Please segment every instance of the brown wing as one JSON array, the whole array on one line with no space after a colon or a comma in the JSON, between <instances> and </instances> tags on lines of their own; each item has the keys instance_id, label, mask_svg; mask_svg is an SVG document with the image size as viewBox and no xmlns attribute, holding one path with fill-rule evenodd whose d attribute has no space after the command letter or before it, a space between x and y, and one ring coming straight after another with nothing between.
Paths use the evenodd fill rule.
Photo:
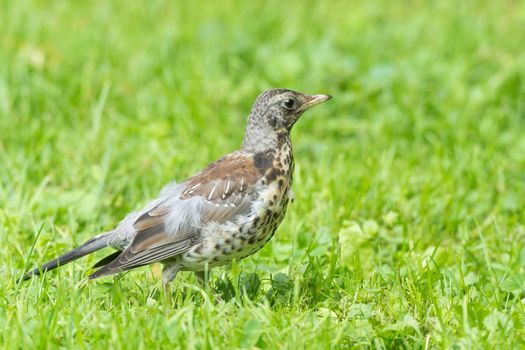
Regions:
<instances>
[{"instance_id":1,"label":"brown wing","mask_svg":"<svg viewBox=\"0 0 525 350\"><path fill-rule=\"evenodd\" d=\"M211 164L204 170L187 181L187 188L181 195L180 199L190 199L196 196L204 198L203 222L216 222L220 223L233 220L237 216L244 213L249 210L253 199L254 187L261 177L262 173L256 166L253 155L238 152L227 156Z\"/></svg>"},{"instance_id":2,"label":"brown wing","mask_svg":"<svg viewBox=\"0 0 525 350\"><path fill-rule=\"evenodd\" d=\"M205 169L186 181L182 190L177 191L177 198L165 198L150 210L139 217L134 224L137 233L132 243L112 262L94 273L89 277L94 278L115 273L169 258L182 253L201 240L200 230L206 223L213 222L222 223L235 220L239 215L246 214L251 210L251 205L256 196L254 189L262 174L261 170L256 166L253 155L238 152L229 155L211 164Z\"/></svg>"}]
</instances>

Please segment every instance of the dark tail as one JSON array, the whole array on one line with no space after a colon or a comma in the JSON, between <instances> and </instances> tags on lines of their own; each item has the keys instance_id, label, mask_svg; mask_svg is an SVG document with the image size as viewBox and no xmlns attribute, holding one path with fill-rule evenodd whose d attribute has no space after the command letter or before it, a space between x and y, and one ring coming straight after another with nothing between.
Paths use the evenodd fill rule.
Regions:
<instances>
[{"instance_id":1,"label":"dark tail","mask_svg":"<svg viewBox=\"0 0 525 350\"><path fill-rule=\"evenodd\" d=\"M35 275L39 275L44 272L52 270L78 259L93 252L101 249L107 247L109 242L111 238L111 230L110 232L104 233L94 237L78 247L62 255L57 258L46 263L39 268L35 268L34 270L27 272L23 277L19 278L17 282L23 281L28 279Z\"/></svg>"}]
</instances>

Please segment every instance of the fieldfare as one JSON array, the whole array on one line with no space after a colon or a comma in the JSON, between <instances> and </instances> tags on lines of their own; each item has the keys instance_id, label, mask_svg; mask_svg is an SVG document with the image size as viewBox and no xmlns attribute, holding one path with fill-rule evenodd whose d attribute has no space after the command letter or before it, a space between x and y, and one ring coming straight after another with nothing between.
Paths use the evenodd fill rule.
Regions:
<instances>
[{"instance_id":1,"label":"fieldfare","mask_svg":"<svg viewBox=\"0 0 525 350\"><path fill-rule=\"evenodd\" d=\"M241 149L225 156L210 164L205 169L181 183L170 183L162 189L158 197L147 204L142 210L128 214L115 229L96 236L74 249L25 274L21 279L26 279L70 262L93 252L109 246L118 250L93 266L99 268L88 278L96 278L129 270L141 266L158 262L163 263L163 283L165 287L175 278L178 271L193 271L201 280L205 270L247 257L261 249L272 237L285 215L291 192L294 163L290 134L292 127L306 110L331 98L327 95L309 95L285 89L271 89L258 96L250 113Z\"/></svg>"}]
</instances>

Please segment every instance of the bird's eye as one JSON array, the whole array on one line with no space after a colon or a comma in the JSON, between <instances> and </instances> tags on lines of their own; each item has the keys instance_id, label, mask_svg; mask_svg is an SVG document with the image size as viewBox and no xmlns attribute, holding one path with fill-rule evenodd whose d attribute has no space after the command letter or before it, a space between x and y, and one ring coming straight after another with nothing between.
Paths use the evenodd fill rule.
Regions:
<instances>
[{"instance_id":1,"label":"bird's eye","mask_svg":"<svg viewBox=\"0 0 525 350\"><path fill-rule=\"evenodd\" d=\"M283 103L285 108L289 109L293 109L295 105L295 100L293 99L285 99Z\"/></svg>"}]
</instances>

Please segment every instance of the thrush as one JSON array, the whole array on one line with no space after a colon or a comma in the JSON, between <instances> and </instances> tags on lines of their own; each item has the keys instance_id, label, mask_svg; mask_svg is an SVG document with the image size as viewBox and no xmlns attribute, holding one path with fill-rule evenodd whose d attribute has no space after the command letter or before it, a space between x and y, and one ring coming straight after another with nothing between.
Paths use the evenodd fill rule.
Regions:
<instances>
[{"instance_id":1,"label":"thrush","mask_svg":"<svg viewBox=\"0 0 525 350\"><path fill-rule=\"evenodd\" d=\"M118 250L95 264L96 271L90 275L91 279L115 274L160 261L164 266L162 274L165 289L180 271L193 271L201 280L206 270L252 255L263 247L272 237L284 217L291 196L294 162L290 133L292 128L302 114L310 108L331 98L329 95L310 95L285 89L272 89L262 93L256 98L249 116L241 148L208 165L205 169L181 183L170 183L161 190L159 196L150 202L141 210L128 214L114 229L96 236L74 249L26 273L21 279L25 280L63 265L106 247L111 247Z\"/></svg>"}]
</instances>

